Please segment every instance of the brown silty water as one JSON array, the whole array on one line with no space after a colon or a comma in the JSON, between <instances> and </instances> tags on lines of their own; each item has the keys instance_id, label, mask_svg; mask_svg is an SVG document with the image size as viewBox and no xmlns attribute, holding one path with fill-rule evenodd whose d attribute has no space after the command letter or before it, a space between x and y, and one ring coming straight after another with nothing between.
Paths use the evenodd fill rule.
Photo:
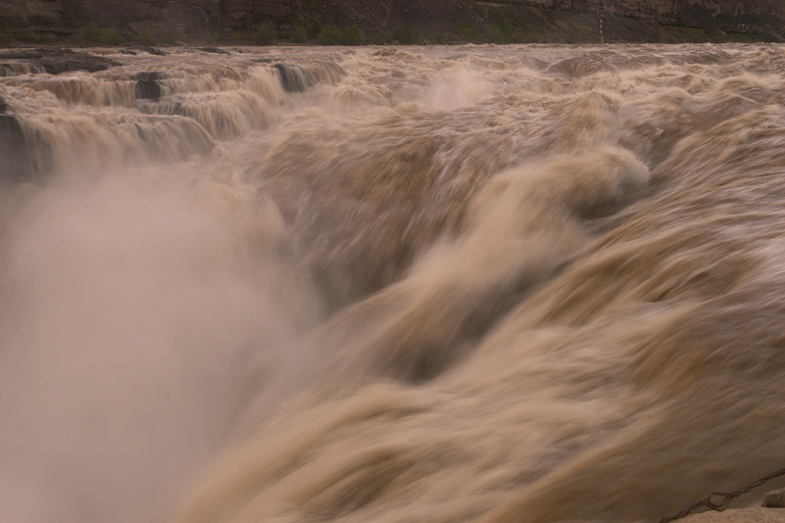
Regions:
<instances>
[{"instance_id":1,"label":"brown silty water","mask_svg":"<svg viewBox=\"0 0 785 523\"><path fill-rule=\"evenodd\" d=\"M785 465L785 51L782 45L683 45L577 46L536 45L380 48L246 48L221 56L175 48L169 56L110 56L124 66L51 76L21 62L6 64L0 92L24 145L4 167L0 226L0 521L28 523L195 522L524 522L655 520L712 491L730 490ZM756 491L735 504L757 502Z\"/></svg>"}]
</instances>

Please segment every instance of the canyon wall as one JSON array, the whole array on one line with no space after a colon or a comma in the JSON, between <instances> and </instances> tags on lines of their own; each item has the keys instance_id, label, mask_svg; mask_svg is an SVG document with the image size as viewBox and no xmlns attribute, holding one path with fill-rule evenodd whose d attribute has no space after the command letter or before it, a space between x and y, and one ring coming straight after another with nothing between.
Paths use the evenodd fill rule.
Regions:
<instances>
[{"instance_id":1,"label":"canyon wall","mask_svg":"<svg viewBox=\"0 0 785 523\"><path fill-rule=\"evenodd\" d=\"M414 24L422 28L423 36L441 33L458 34L461 24L471 23L483 27L490 11L499 8L522 19L550 20L557 12L561 18L579 14L617 16L648 23L765 35L770 39L782 41L785 37L785 2L777 0L494 0L483 2L468 0L382 0L371 2L364 0L22 0L0 0L0 31L19 30L46 31L62 34L93 23L101 27L113 27L128 37L150 28L157 34L166 29L184 29L191 36L208 32L228 34L239 31L247 31L266 21L271 21L281 34L288 34L294 26L303 25L313 34L317 34L320 28L332 23L339 25L357 25L370 35L405 24Z\"/></svg>"}]
</instances>

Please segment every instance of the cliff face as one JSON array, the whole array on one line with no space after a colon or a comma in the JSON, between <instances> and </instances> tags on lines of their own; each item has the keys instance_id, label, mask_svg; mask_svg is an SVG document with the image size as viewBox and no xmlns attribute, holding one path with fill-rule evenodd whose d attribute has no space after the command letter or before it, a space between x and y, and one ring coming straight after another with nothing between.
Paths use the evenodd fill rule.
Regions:
<instances>
[{"instance_id":1,"label":"cliff face","mask_svg":"<svg viewBox=\"0 0 785 523\"><path fill-rule=\"evenodd\" d=\"M671 22L678 21L684 16L698 12L711 16L774 16L778 18L785 18L785 3L781 0L532 0L527 3L545 8L601 13L613 15L632 16L663 22Z\"/></svg>"},{"instance_id":2,"label":"cliff face","mask_svg":"<svg viewBox=\"0 0 785 523\"><path fill-rule=\"evenodd\" d=\"M267 0L0 0L0 31L16 28L66 33L70 30L94 23L102 27L112 27L126 35L135 35L147 27L156 31L168 28L207 30L220 32L245 31L265 21L271 21L285 35L296 25L303 25L312 33L327 24L356 25L371 35L406 24L418 25L425 35L457 33L460 25L470 23L481 27L486 23L489 10L501 8L521 19L527 16L533 20L551 19L556 11L563 17L578 13L633 18L643 22L736 31L752 27L752 33L774 35L774 39L785 40L785 0L486 0L482 2L470 0Z\"/></svg>"},{"instance_id":3,"label":"cliff face","mask_svg":"<svg viewBox=\"0 0 785 523\"><path fill-rule=\"evenodd\" d=\"M208 22L218 18L220 11L220 0L0 0L0 23L6 26L41 26L65 24L86 25L91 22L108 27L118 27L124 24L147 21L158 22L170 21L184 24L196 22Z\"/></svg>"},{"instance_id":4,"label":"cliff face","mask_svg":"<svg viewBox=\"0 0 785 523\"><path fill-rule=\"evenodd\" d=\"M63 19L63 11L62 6L58 0L0 0L0 21L5 25L40 24L44 25L51 24L55 24Z\"/></svg>"},{"instance_id":5,"label":"cliff face","mask_svg":"<svg viewBox=\"0 0 785 523\"><path fill-rule=\"evenodd\" d=\"M58 0L64 7L68 7L67 11L72 10L89 20L104 26L119 27L136 22L154 22L173 23L177 25L186 25L196 23L207 23L217 18L220 14L220 0Z\"/></svg>"}]
</instances>

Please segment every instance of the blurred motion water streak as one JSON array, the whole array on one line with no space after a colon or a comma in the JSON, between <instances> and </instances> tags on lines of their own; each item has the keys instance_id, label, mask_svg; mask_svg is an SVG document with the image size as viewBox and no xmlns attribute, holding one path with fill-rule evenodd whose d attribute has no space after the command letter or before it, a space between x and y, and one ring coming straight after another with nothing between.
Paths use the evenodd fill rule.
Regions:
<instances>
[{"instance_id":1,"label":"blurred motion water streak","mask_svg":"<svg viewBox=\"0 0 785 523\"><path fill-rule=\"evenodd\" d=\"M0 69L0 523L484 522L635 521L658 519L709 493L745 484L785 464L785 46L772 44L720 45L297 47L244 48L223 56L174 47L168 56L104 54L123 65L96 72L46 73L33 62L9 60ZM733 501L737 506L755 501L754 493Z\"/></svg>"}]
</instances>

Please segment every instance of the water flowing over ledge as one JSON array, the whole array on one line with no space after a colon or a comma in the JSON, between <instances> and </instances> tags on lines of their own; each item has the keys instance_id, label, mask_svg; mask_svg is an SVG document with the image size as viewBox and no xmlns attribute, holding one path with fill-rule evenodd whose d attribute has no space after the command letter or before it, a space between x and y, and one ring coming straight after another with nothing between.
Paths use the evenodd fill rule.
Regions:
<instances>
[{"instance_id":1,"label":"water flowing over ledge","mask_svg":"<svg viewBox=\"0 0 785 523\"><path fill-rule=\"evenodd\" d=\"M7 58L0 65L0 464L0 514L9 521L80 523L311 521L367 522L442 521L526 522L655 520L710 492L741 485L785 464L783 320L785 316L785 48L776 45L586 46L537 45L406 48L245 48L222 55L177 48L166 56L94 54L117 64L99 70L47 71L30 58Z\"/></svg>"}]
</instances>

